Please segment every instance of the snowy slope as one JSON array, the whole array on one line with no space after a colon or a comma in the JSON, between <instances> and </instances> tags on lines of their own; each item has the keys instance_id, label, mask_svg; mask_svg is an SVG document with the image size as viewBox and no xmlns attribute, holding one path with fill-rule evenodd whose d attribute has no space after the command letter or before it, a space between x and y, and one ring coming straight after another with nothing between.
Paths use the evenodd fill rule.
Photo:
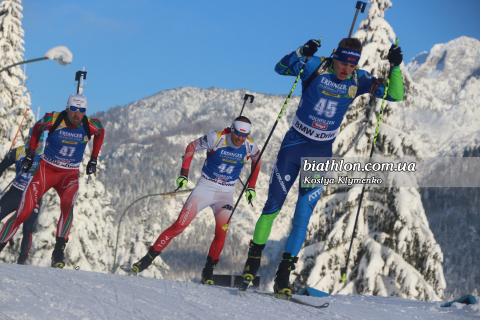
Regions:
<instances>
[{"instance_id":1,"label":"snowy slope","mask_svg":"<svg viewBox=\"0 0 480 320\"><path fill-rule=\"evenodd\" d=\"M0 264L0 319L157 319L279 319L286 318L305 319L470 319L480 319L480 302L469 306L457 304L449 308L440 308L441 302L425 302L389 297L339 295L323 298L301 297L302 300L317 304L331 303L327 309L317 309L267 297L251 294L239 297L234 289L203 286L195 283L124 276L66 269L62 270L32 266L24 266Z\"/></svg>"}]
</instances>

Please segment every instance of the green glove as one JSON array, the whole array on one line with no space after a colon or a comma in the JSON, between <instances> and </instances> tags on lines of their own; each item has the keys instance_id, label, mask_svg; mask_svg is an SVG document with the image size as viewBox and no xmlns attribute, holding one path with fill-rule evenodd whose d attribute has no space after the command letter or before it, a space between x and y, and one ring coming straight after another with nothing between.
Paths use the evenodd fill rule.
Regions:
<instances>
[{"instance_id":1,"label":"green glove","mask_svg":"<svg viewBox=\"0 0 480 320\"><path fill-rule=\"evenodd\" d=\"M247 188L246 190L246 194L245 194L247 202L250 203L253 201L256 196L255 188Z\"/></svg>"},{"instance_id":2,"label":"green glove","mask_svg":"<svg viewBox=\"0 0 480 320\"><path fill-rule=\"evenodd\" d=\"M184 175L182 175L177 178L176 183L178 188L183 189L185 188L188 182L188 177Z\"/></svg>"}]
</instances>

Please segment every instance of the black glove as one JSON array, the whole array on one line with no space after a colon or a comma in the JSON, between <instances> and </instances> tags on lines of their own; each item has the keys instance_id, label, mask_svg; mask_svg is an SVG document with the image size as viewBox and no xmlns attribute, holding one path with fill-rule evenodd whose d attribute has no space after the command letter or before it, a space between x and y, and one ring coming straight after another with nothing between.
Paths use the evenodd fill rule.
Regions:
<instances>
[{"instance_id":1,"label":"black glove","mask_svg":"<svg viewBox=\"0 0 480 320\"><path fill-rule=\"evenodd\" d=\"M21 166L21 171L24 173L28 173L33 164L35 155L35 151L30 151L30 153L29 151L23 160L22 159Z\"/></svg>"},{"instance_id":2,"label":"black glove","mask_svg":"<svg viewBox=\"0 0 480 320\"><path fill-rule=\"evenodd\" d=\"M93 173L96 173L97 169L96 170L97 161L97 157L91 157L87 165L86 170L87 175L89 175Z\"/></svg>"},{"instance_id":3,"label":"black glove","mask_svg":"<svg viewBox=\"0 0 480 320\"><path fill-rule=\"evenodd\" d=\"M394 67L398 66L402 63L403 59L403 52L401 51L401 47L399 47L395 45L392 44L391 49L390 47L388 55L387 57L390 63L393 64Z\"/></svg>"},{"instance_id":4,"label":"black glove","mask_svg":"<svg viewBox=\"0 0 480 320\"><path fill-rule=\"evenodd\" d=\"M321 48L321 45L319 41L314 39L310 40L302 47L301 53L305 56L313 56L317 51L320 46Z\"/></svg>"}]
</instances>

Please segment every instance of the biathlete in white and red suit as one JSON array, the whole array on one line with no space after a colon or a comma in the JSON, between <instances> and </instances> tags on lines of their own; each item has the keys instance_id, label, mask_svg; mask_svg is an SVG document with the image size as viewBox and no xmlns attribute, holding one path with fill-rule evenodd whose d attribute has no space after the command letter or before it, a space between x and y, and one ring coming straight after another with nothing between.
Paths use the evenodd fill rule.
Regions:
<instances>
[{"instance_id":1,"label":"biathlete in white and red suit","mask_svg":"<svg viewBox=\"0 0 480 320\"><path fill-rule=\"evenodd\" d=\"M44 152L40 161L32 175L24 192L17 212L6 222L0 233L0 252L14 235L22 223L28 219L30 214L37 203L46 192L53 187L57 192L60 198L61 215L57 225L56 242L52 257L52 267L63 268L65 264L64 259L64 251L73 218L73 207L77 198L79 183L79 169L87 143L92 135L94 137L92 154L86 169L88 175L96 172L97 159L104 137L104 130L99 120L86 117L87 103L86 97L80 94L73 94L68 98L66 110L61 112L48 113L35 124L30 141L30 150L21 164L21 172L28 172L32 165L35 155L35 147L43 131L49 131Z\"/></svg>"},{"instance_id":2,"label":"biathlete in white and red suit","mask_svg":"<svg viewBox=\"0 0 480 320\"><path fill-rule=\"evenodd\" d=\"M216 222L215 235L209 250L205 267L202 273L202 284L213 284L213 270L218 263L220 254L223 248L228 227L227 222L233 208L233 200L234 188L245 163L251 158L252 171L259 156L258 146L249 135L252 124L248 118L243 116L236 118L231 128L227 128L222 131L212 132L191 142L186 149L180 176L176 181L178 187L183 189L187 185L189 169L194 153L201 150L207 149L207 157L204 163L200 179L184 205L176 222L161 234L145 256L132 266L131 270L138 273L144 270L150 265L157 255L161 253L173 238L182 233L200 211L209 206L212 208ZM255 186L260 168L259 162L249 182L246 194L247 201L251 202L255 197Z\"/></svg>"}]
</instances>

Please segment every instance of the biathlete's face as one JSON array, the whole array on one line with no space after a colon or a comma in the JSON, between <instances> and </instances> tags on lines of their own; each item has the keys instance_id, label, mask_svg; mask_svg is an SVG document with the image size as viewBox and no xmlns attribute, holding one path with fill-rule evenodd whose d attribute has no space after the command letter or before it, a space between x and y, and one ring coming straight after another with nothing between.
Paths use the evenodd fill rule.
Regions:
<instances>
[{"instance_id":1,"label":"biathlete's face","mask_svg":"<svg viewBox=\"0 0 480 320\"><path fill-rule=\"evenodd\" d=\"M68 119L73 125L78 126L81 122L86 113L86 109L84 108L80 108L72 106L67 108L67 115ZM72 111L72 109L75 109L75 111ZM82 111L84 112L79 112Z\"/></svg>"},{"instance_id":2,"label":"biathlete's face","mask_svg":"<svg viewBox=\"0 0 480 320\"><path fill-rule=\"evenodd\" d=\"M235 146L239 147L244 144L246 139L247 139L247 136L244 137L240 136L235 133L235 130L232 130L231 133L231 139Z\"/></svg>"},{"instance_id":3,"label":"biathlete's face","mask_svg":"<svg viewBox=\"0 0 480 320\"><path fill-rule=\"evenodd\" d=\"M338 79L343 80L344 80L349 76L350 76L355 69L356 65L340 61L333 59L333 68Z\"/></svg>"}]
</instances>

